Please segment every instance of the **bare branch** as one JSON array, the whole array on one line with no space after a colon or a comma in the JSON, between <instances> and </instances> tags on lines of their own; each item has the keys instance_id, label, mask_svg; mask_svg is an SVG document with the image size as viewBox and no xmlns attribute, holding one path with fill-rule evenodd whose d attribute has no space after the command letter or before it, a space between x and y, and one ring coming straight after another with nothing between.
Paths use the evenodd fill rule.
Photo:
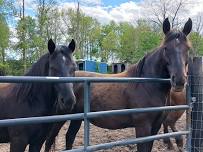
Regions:
<instances>
[{"instance_id":1,"label":"bare branch","mask_svg":"<svg viewBox=\"0 0 203 152\"><path fill-rule=\"evenodd\" d=\"M174 27L174 23L177 16L178 12L180 9L182 5L182 1L179 2L181 3L179 3L177 8L174 14L172 21L172 29Z\"/></svg>"}]
</instances>

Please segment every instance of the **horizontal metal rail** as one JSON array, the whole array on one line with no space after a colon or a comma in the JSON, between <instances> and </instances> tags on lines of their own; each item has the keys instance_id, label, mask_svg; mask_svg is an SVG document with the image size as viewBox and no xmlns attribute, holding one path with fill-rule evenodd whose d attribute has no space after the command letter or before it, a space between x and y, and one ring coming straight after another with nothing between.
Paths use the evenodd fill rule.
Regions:
<instances>
[{"instance_id":1,"label":"horizontal metal rail","mask_svg":"<svg viewBox=\"0 0 203 152\"><path fill-rule=\"evenodd\" d=\"M75 114L57 115L51 116L33 117L24 118L8 119L0 120L0 127L10 126L23 125L35 124L44 123L50 123L63 121L72 120L79 120L84 119L84 113L79 113ZM127 109L115 110L107 111L89 112L87 114L87 118L90 119L98 117L124 115L138 113L156 112L165 111L172 111L181 110L185 110L191 108L187 105L179 105L177 106L173 106L155 107L143 108Z\"/></svg>"},{"instance_id":2,"label":"horizontal metal rail","mask_svg":"<svg viewBox=\"0 0 203 152\"><path fill-rule=\"evenodd\" d=\"M18 83L35 82L41 82L52 83L50 82L59 83L64 83L79 82L83 82L100 83L116 83L114 82L121 83L134 82L138 83L142 83L146 82L151 83L166 83L170 82L170 79L154 78L139 78L141 77L134 78L112 77L105 78L97 77L50 77L32 76L0 76L0 83Z\"/></svg>"},{"instance_id":3,"label":"horizontal metal rail","mask_svg":"<svg viewBox=\"0 0 203 152\"><path fill-rule=\"evenodd\" d=\"M87 151L94 151L106 149L110 149L116 146L122 146L131 144L135 144L147 142L155 140L167 138L172 137L176 137L181 135L185 135L189 134L189 131L178 131L180 132L175 132L163 134L156 135L144 137L134 138L120 140L112 142L101 144L90 146L87 147ZM78 148L80 149L67 150L62 152L84 152L84 148Z\"/></svg>"},{"instance_id":4,"label":"horizontal metal rail","mask_svg":"<svg viewBox=\"0 0 203 152\"><path fill-rule=\"evenodd\" d=\"M103 149L107 149L111 148L115 146L119 146L131 144L136 144L164 138L180 136L181 135L185 135L189 134L189 131L184 131L172 133L157 135L145 137L136 138L121 140L113 142L102 144L97 145L89 146L89 127L86 126L90 123L86 120L90 120L94 118L110 116L125 115L139 113L157 112L166 111L186 110L191 108L187 105L170 106L158 107L154 107L140 108L130 109L112 110L108 111L88 112L87 109L87 103L86 105L84 113L71 114L61 115L48 116L34 117L21 118L0 120L0 127L12 126L21 125L27 125L43 123L51 123L63 121L72 120L85 119L87 123L86 124L85 131L86 135L84 139L85 143L86 143L84 147L80 149L70 150L73 151L94 151ZM39 82L48 83L83 83L87 89L86 93L90 92L89 91L88 86L90 86L90 83L127 83L131 82L136 83L169 83L171 79L153 78L139 78L141 77L133 78L120 78L110 77L106 78L96 77L58 77L24 76L0 76L0 83L35 83ZM89 98L87 95L85 100L88 104Z\"/></svg>"}]
</instances>

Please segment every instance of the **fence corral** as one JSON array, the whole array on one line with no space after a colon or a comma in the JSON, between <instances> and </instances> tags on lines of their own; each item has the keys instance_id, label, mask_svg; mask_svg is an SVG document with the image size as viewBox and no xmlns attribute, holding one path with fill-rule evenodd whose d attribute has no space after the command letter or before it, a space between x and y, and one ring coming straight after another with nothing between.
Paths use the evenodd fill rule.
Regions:
<instances>
[{"instance_id":1,"label":"fence corral","mask_svg":"<svg viewBox=\"0 0 203 152\"><path fill-rule=\"evenodd\" d=\"M197 57L193 59L190 69L189 74L189 79L191 86L191 104L192 108L191 117L191 139L190 137L191 142L191 146L190 148L191 152L202 152L203 150L203 65L202 67L203 59L202 57Z\"/></svg>"},{"instance_id":2,"label":"fence corral","mask_svg":"<svg viewBox=\"0 0 203 152\"><path fill-rule=\"evenodd\" d=\"M203 104L202 100L203 98L202 93L203 77L199 76L200 73L202 76L202 58L197 58L199 59L194 59L192 64L190 67L190 71L189 82L187 86L187 95L188 105L171 106L159 107L141 108L131 109L125 109L108 111L90 112L89 104L90 92L90 87L91 83L102 83L115 82L124 83L128 82L143 83L148 83L146 82L155 83L167 83L171 80L167 79L151 78L95 78L91 77L73 78L66 78L62 77L58 78L54 77L24 77L0 76L0 82L7 83L7 82L14 83L39 82L44 82L51 83L49 82L62 83L72 82L76 83L81 82L85 84L84 90L85 94L84 113L63 115L57 116L36 117L30 118L24 118L5 120L0 120L0 127L7 126L21 125L42 123L63 121L66 120L80 119L84 119L84 148L69 150L73 152L84 151L94 151L103 149L107 149L111 148L115 146L119 146L131 144L135 144L154 140L183 135L187 135L187 142L186 151L197 152L202 151L202 139L203 133L201 129L203 126L202 116ZM89 134L90 136L89 127L89 119L91 118L116 115L123 115L135 113L152 112L160 111L164 111L183 110L187 110L187 122L186 131L182 131L171 133L155 135L146 137L126 139L118 141L103 144L95 145L90 145L89 140ZM192 112L192 124L189 123L191 122L190 115L190 105L193 105ZM190 104L190 99L196 103Z\"/></svg>"}]
</instances>

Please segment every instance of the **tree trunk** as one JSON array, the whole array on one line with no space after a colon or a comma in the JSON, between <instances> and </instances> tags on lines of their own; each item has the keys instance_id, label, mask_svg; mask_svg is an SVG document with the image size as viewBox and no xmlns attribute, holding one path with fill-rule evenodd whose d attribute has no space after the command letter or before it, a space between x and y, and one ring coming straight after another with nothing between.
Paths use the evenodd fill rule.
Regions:
<instances>
[{"instance_id":1,"label":"tree trunk","mask_svg":"<svg viewBox=\"0 0 203 152\"><path fill-rule=\"evenodd\" d=\"M22 15L23 21L23 43L25 44L26 43L25 40L25 25L26 27L25 22L25 9L24 0L23 1L23 17ZM23 53L23 59L24 73L27 71L27 67L26 58L26 50L24 45L23 47L23 51L22 49Z\"/></svg>"},{"instance_id":2,"label":"tree trunk","mask_svg":"<svg viewBox=\"0 0 203 152\"><path fill-rule=\"evenodd\" d=\"M2 59L3 65L5 62L5 51L6 50L2 49Z\"/></svg>"}]
</instances>

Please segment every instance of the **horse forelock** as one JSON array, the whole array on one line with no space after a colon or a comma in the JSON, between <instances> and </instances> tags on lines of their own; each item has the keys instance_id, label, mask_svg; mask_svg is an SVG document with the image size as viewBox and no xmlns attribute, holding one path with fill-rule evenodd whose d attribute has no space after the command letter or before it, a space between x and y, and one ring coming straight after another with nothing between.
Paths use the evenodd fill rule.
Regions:
<instances>
[{"instance_id":1,"label":"horse forelock","mask_svg":"<svg viewBox=\"0 0 203 152\"><path fill-rule=\"evenodd\" d=\"M183 32L179 31L172 31L168 33L165 38L165 42L168 42L174 39L178 39L185 40L187 39L185 34Z\"/></svg>"},{"instance_id":2,"label":"horse forelock","mask_svg":"<svg viewBox=\"0 0 203 152\"><path fill-rule=\"evenodd\" d=\"M165 37L162 43L161 42L161 46L162 46L167 43L173 40L177 40L176 41L178 40L180 42L185 42L185 43L189 48L193 48L192 47L191 43L185 34L181 31L177 31L173 30L174 31L169 32Z\"/></svg>"}]
</instances>

